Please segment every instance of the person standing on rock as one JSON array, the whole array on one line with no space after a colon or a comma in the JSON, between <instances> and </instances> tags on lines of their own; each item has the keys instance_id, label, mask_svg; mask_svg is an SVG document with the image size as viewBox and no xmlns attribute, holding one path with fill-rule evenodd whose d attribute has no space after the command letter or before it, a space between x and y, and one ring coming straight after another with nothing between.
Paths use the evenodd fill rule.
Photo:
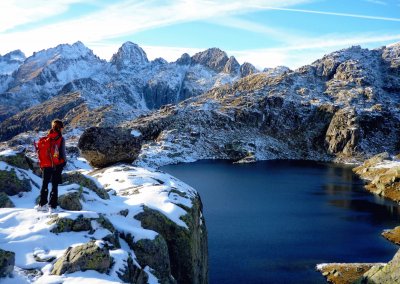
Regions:
<instances>
[{"instance_id":1,"label":"person standing on rock","mask_svg":"<svg viewBox=\"0 0 400 284\"><path fill-rule=\"evenodd\" d=\"M37 150L38 154L40 168L42 169L42 174L43 180L40 195L40 199L39 203L35 208L39 211L45 212L48 211L51 213L57 211L58 201L58 186L62 181L62 171L67 162L65 146L65 140L62 134L64 126L61 120L56 119L52 121L51 128L46 136L39 139L38 143L35 146ZM52 185L49 203L48 200L48 186L51 180Z\"/></svg>"}]
</instances>

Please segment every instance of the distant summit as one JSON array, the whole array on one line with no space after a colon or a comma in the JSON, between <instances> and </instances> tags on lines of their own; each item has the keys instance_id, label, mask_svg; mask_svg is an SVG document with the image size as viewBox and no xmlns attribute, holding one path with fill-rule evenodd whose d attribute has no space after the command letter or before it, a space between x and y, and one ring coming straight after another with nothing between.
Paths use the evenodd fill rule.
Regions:
<instances>
[{"instance_id":1,"label":"distant summit","mask_svg":"<svg viewBox=\"0 0 400 284\"><path fill-rule=\"evenodd\" d=\"M25 54L20 50L16 50L3 55L5 56L0 56L0 75L11 75L14 71L18 69L19 66L23 63L26 58Z\"/></svg>"},{"instance_id":2,"label":"distant summit","mask_svg":"<svg viewBox=\"0 0 400 284\"><path fill-rule=\"evenodd\" d=\"M112 64L116 66L118 70L130 67L136 66L140 66L149 63L147 56L144 50L136 44L131 42L125 42L119 49L117 53L113 55L110 61Z\"/></svg>"}]
</instances>

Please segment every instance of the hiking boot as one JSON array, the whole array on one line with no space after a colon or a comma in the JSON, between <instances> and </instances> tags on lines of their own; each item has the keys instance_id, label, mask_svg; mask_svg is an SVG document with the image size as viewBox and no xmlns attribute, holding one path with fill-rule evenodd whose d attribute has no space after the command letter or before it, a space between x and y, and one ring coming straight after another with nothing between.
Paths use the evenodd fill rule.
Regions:
<instances>
[{"instance_id":1,"label":"hiking boot","mask_svg":"<svg viewBox=\"0 0 400 284\"><path fill-rule=\"evenodd\" d=\"M57 207L55 208L49 207L49 212L50 214L59 213L60 211L61 210Z\"/></svg>"},{"instance_id":2,"label":"hiking boot","mask_svg":"<svg viewBox=\"0 0 400 284\"><path fill-rule=\"evenodd\" d=\"M33 208L36 209L36 211L41 212L48 212L48 205L46 204L47 205L39 206L41 205L37 205Z\"/></svg>"}]
</instances>

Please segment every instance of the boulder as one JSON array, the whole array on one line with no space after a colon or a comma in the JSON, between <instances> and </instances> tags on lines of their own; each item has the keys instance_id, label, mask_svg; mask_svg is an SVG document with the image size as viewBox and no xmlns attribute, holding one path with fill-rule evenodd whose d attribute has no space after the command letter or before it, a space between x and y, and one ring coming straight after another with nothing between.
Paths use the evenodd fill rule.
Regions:
<instances>
[{"instance_id":1,"label":"boulder","mask_svg":"<svg viewBox=\"0 0 400 284\"><path fill-rule=\"evenodd\" d=\"M73 248L69 247L66 251L63 256L56 261L51 272L52 275L60 275L64 274L71 273L78 271L94 270L102 273L106 273L110 267L112 263L112 259L109 253L108 247L102 246L102 243L98 244L94 241L91 241L87 243Z\"/></svg>"},{"instance_id":2,"label":"boulder","mask_svg":"<svg viewBox=\"0 0 400 284\"><path fill-rule=\"evenodd\" d=\"M95 167L104 167L119 162L132 162L137 157L141 147L141 136L134 136L129 129L116 127L92 127L87 129L86 129L79 139L78 146L83 157L88 160L91 165Z\"/></svg>"},{"instance_id":3,"label":"boulder","mask_svg":"<svg viewBox=\"0 0 400 284\"><path fill-rule=\"evenodd\" d=\"M8 251L0 249L0 278L9 276L13 271L15 263L15 253L13 252Z\"/></svg>"},{"instance_id":4,"label":"boulder","mask_svg":"<svg viewBox=\"0 0 400 284\"><path fill-rule=\"evenodd\" d=\"M4 170L0 170L0 192L3 192L10 196L16 195L22 192L26 192L31 191L31 187L30 182L28 179L20 179L14 169L9 170L11 171Z\"/></svg>"},{"instance_id":5,"label":"boulder","mask_svg":"<svg viewBox=\"0 0 400 284\"><path fill-rule=\"evenodd\" d=\"M0 192L0 208L14 208L15 206L14 204L10 199L6 193L2 192Z\"/></svg>"},{"instance_id":6,"label":"boulder","mask_svg":"<svg viewBox=\"0 0 400 284\"><path fill-rule=\"evenodd\" d=\"M63 209L67 210L78 211L82 210L82 205L80 202L80 195L82 195L78 192L71 192L63 195L59 196L58 200L59 206Z\"/></svg>"}]
</instances>

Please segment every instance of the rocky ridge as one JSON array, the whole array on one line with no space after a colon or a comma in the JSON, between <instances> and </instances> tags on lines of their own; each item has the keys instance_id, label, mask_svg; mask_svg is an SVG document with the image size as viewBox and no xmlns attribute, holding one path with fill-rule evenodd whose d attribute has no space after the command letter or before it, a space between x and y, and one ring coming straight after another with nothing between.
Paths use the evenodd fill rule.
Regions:
<instances>
[{"instance_id":1,"label":"rocky ridge","mask_svg":"<svg viewBox=\"0 0 400 284\"><path fill-rule=\"evenodd\" d=\"M171 103L175 104L184 99L199 95L214 87L237 80L241 75L240 66L234 57L228 58L225 52L215 49L210 49L196 54L192 57L185 54L175 62L169 63L161 58L149 61L144 50L134 43L128 42L124 43L108 62L99 58L80 41L72 45L62 44L56 47L40 51L25 59L21 56L19 61L6 61L0 58L0 78L0 123L1 127L0 140L6 140L18 133L11 125L17 124L23 110L25 116L33 116L37 113L37 109L44 103L51 102L56 104L72 94L77 93L83 101L79 106L73 106L74 114L58 117L68 122L80 120L80 126L84 127L92 125L103 126L109 126L133 119L151 109L156 109L163 105ZM96 119L81 120L82 116L90 116ZM256 69L247 63L246 67L256 73ZM28 123L25 127L31 130L36 127ZM7 70L14 68L10 75Z\"/></svg>"},{"instance_id":2,"label":"rocky ridge","mask_svg":"<svg viewBox=\"0 0 400 284\"><path fill-rule=\"evenodd\" d=\"M400 44L375 50L370 50L353 47L330 54L312 64L293 71L280 68L281 72L257 73L238 80L231 85L225 85L211 90L203 95L191 98L176 105L164 106L159 110L121 125L133 131L137 131L142 135L143 145L135 164L157 167L168 163L187 162L202 159L229 159L241 162L268 159L301 159L324 160L343 162L354 162L361 161L383 151L393 154L400 150L400 98L399 93L400 81L396 76L400 70L397 63Z\"/></svg>"}]
</instances>

